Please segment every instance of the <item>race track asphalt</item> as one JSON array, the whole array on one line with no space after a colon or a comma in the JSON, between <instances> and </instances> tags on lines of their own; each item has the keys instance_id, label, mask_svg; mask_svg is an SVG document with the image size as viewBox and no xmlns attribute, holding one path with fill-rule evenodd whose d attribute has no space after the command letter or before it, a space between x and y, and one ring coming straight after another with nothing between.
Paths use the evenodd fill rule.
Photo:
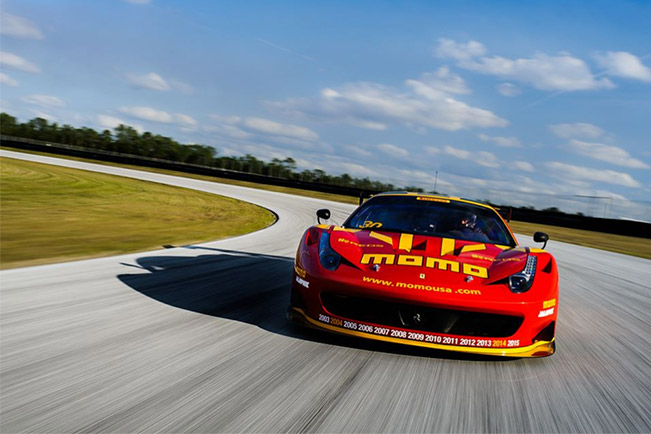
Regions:
<instances>
[{"instance_id":1,"label":"race track asphalt","mask_svg":"<svg viewBox=\"0 0 651 434\"><path fill-rule=\"evenodd\" d=\"M1 151L0 155L132 177L231 196L272 209L280 219L266 230L222 241L121 256L2 271L0 275L0 432L556 432L650 432L651 424L651 261L552 241L547 246L559 263L561 282L556 355L540 359L510 359L478 357L365 341L296 328L285 320L293 257L301 232L315 221L314 210L328 206L339 223L354 206L223 184L46 157Z\"/></svg>"}]
</instances>

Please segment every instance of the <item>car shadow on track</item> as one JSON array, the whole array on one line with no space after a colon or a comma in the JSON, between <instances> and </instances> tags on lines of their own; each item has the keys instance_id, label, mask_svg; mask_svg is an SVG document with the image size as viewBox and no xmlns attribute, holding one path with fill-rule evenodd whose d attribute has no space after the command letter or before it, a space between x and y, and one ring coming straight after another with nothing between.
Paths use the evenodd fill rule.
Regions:
<instances>
[{"instance_id":1,"label":"car shadow on track","mask_svg":"<svg viewBox=\"0 0 651 434\"><path fill-rule=\"evenodd\" d=\"M517 359L448 352L362 339L300 327L286 319L293 262L292 258L254 253L189 246L196 250L207 250L209 254L190 257L180 256L156 256L137 258L137 264L123 264L123 265L149 271L118 275L118 279L141 294L171 306L203 314L252 324L270 332L304 340L371 351L458 360L511 361Z\"/></svg>"}]
</instances>

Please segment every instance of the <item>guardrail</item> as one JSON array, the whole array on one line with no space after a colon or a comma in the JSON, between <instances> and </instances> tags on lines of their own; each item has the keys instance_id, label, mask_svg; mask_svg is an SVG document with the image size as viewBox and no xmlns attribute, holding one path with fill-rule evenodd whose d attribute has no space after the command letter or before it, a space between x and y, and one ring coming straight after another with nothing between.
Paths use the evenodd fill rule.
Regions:
<instances>
[{"instance_id":1,"label":"guardrail","mask_svg":"<svg viewBox=\"0 0 651 434\"><path fill-rule=\"evenodd\" d=\"M354 197L367 196L379 192L375 191L269 176L220 168L171 161L154 158L75 146L0 135L0 144L14 148L52 153L111 162L171 170L187 173L287 187L344 195ZM505 218L509 216L512 220L601 232L645 238L651 238L651 223L628 220L600 218L549 211L540 211L527 208L512 208L504 207L499 211Z\"/></svg>"}]
</instances>

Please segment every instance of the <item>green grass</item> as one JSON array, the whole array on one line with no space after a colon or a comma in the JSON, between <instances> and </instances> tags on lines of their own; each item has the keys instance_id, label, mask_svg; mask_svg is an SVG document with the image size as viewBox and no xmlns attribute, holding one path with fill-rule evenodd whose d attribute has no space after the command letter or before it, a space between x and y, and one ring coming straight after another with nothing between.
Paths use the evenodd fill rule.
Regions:
<instances>
[{"instance_id":1,"label":"green grass","mask_svg":"<svg viewBox=\"0 0 651 434\"><path fill-rule=\"evenodd\" d=\"M648 239L553 226L523 222L513 221L510 224L514 232L525 235L531 235L536 231L543 231L548 233L553 240L631 255L651 259L651 240ZM96 160L71 157L33 151L26 151L4 147L0 148L41 155L64 158L132 169L192 178L222 183L237 185L310 197L346 203L358 204L358 199L353 197L312 191L287 187L272 186L250 182L231 180L161 169L156 169L130 165L104 162Z\"/></svg>"},{"instance_id":2,"label":"green grass","mask_svg":"<svg viewBox=\"0 0 651 434\"><path fill-rule=\"evenodd\" d=\"M274 214L260 207L233 199L197 191L115 176L6 158L0 159L0 268L10 268L155 249L169 244L174 245L188 244L245 234L271 225L275 220Z\"/></svg>"},{"instance_id":3,"label":"green grass","mask_svg":"<svg viewBox=\"0 0 651 434\"><path fill-rule=\"evenodd\" d=\"M246 181L234 180L210 176L193 174L172 170L109 162L99 160L55 154L30 150L24 150L0 145L0 149L8 150L31 154L72 160L104 165L131 169L155 173L159 173L214 182L218 182L224 184L235 185L278 192L339 202L346 203L357 204L359 199L355 197L331 193L326 193L303 189L263 184Z\"/></svg>"},{"instance_id":4,"label":"green grass","mask_svg":"<svg viewBox=\"0 0 651 434\"><path fill-rule=\"evenodd\" d=\"M611 234L568 228L524 222L513 221L509 223L513 231L519 234L532 236L535 231L542 231L548 233L550 239L583 246L589 247L651 259L651 239Z\"/></svg>"}]
</instances>

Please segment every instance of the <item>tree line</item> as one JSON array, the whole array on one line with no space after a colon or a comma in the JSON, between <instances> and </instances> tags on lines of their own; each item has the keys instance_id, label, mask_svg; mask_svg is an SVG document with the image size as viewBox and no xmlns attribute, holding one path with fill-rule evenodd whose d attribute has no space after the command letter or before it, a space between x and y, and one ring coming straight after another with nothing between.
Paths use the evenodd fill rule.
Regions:
<instances>
[{"instance_id":1,"label":"tree line","mask_svg":"<svg viewBox=\"0 0 651 434\"><path fill-rule=\"evenodd\" d=\"M385 191L397 189L393 184L372 180L367 177L363 178L354 177L346 173L339 175L331 175L320 169L299 171L295 160L290 157L283 159L274 158L270 161L261 160L250 154L238 157L234 156L219 156L214 147L198 144L182 144L171 138L148 132L139 133L135 128L122 124L112 130L106 129L100 132L88 127L76 128L68 124L60 125L55 122L51 123L40 117L21 123L15 117L3 112L0 116L0 133L4 135L70 145L95 150L100 150L160 159L171 161L233 170L295 180L320 183L368 190ZM413 191L422 192L421 188L410 186L402 189Z\"/></svg>"}]
</instances>

